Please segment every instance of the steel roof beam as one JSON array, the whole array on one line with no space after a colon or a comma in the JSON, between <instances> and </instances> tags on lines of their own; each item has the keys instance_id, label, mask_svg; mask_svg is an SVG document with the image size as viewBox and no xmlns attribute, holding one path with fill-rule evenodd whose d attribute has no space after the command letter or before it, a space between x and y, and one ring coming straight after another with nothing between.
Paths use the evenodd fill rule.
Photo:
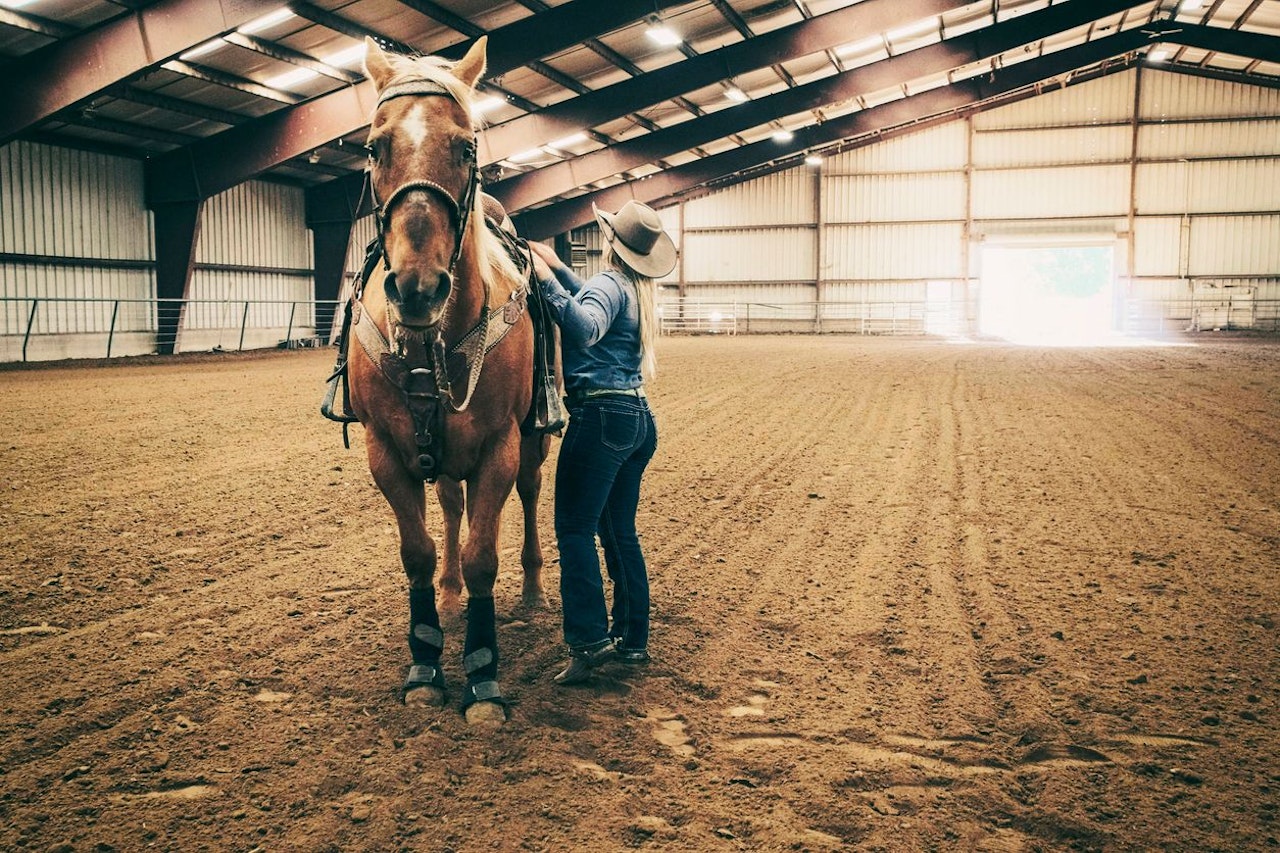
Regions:
<instances>
[{"instance_id":1,"label":"steel roof beam","mask_svg":"<svg viewBox=\"0 0 1280 853\"><path fill-rule=\"evenodd\" d=\"M363 81L209 137L188 147L148 161L146 172L146 195L148 203L209 198L292 158L297 157L368 125L377 98L372 83ZM613 29L644 17L653 10L654 0L618 0L607 4L592 0L573 1L489 32L488 74L495 76L581 42L585 31L593 34ZM454 60L464 54L470 43L464 43L438 53ZM659 0L659 7L674 6L687 0Z\"/></svg>"},{"instance_id":2,"label":"steel roof beam","mask_svg":"<svg viewBox=\"0 0 1280 853\"><path fill-rule=\"evenodd\" d=\"M955 119L963 109L976 108L984 101L1135 50L1148 44L1148 36L1136 29L1018 64L996 72L992 84L969 80L799 129L791 143L781 145L769 139L676 167L661 173L523 213L512 217L521 233L529 239L542 240L592 221L592 205L614 211L629 199L655 203L715 180L844 139L866 137L869 143L885 137L889 133L900 133Z\"/></svg>"},{"instance_id":3,"label":"steel roof beam","mask_svg":"<svg viewBox=\"0 0 1280 853\"><path fill-rule=\"evenodd\" d=\"M595 91L487 129L482 138L479 152L482 163L491 163L530 147L530 140L554 140L611 121L658 103L752 70L769 67L787 59L819 52L856 40L866 33L884 31L906 22L939 14L967 5L966 0L865 0L859 3L775 30Z\"/></svg>"},{"instance_id":4,"label":"steel roof beam","mask_svg":"<svg viewBox=\"0 0 1280 853\"><path fill-rule=\"evenodd\" d=\"M963 66L1088 23L1096 17L1142 4L1147 0L1106 0L1090 4L1070 3L1035 12L975 33L931 45L798 87L720 110L694 121L689 121L494 183L486 190L500 199L511 214L580 187L775 120Z\"/></svg>"},{"instance_id":5,"label":"steel roof beam","mask_svg":"<svg viewBox=\"0 0 1280 853\"><path fill-rule=\"evenodd\" d=\"M0 8L0 24L50 37L56 39L69 37L79 32L76 28L40 16L6 8Z\"/></svg>"},{"instance_id":6,"label":"steel roof beam","mask_svg":"<svg viewBox=\"0 0 1280 853\"><path fill-rule=\"evenodd\" d=\"M244 25L274 8L278 0L164 0L114 19L105 24L53 44L15 63L6 81L10 105L0 113L0 145L63 109L83 102L110 85L132 77L210 39Z\"/></svg>"}]
</instances>

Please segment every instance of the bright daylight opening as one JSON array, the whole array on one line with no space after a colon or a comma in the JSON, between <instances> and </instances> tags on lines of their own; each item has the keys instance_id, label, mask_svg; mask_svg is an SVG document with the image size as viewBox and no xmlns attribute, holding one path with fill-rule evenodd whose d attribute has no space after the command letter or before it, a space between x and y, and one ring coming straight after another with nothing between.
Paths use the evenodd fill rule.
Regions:
<instances>
[{"instance_id":1,"label":"bright daylight opening","mask_svg":"<svg viewBox=\"0 0 1280 853\"><path fill-rule=\"evenodd\" d=\"M982 270L979 295L979 332L1023 344L1058 346L1094 346L1121 341L1114 318L1114 254L1112 245L984 245L981 254Z\"/></svg>"}]
</instances>

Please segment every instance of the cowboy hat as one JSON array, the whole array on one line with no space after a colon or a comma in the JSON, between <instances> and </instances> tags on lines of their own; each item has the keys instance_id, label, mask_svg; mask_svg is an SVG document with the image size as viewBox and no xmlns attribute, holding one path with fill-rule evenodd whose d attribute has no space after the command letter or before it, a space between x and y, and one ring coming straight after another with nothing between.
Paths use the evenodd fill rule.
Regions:
<instances>
[{"instance_id":1,"label":"cowboy hat","mask_svg":"<svg viewBox=\"0 0 1280 853\"><path fill-rule=\"evenodd\" d=\"M636 272L651 278L660 278L671 272L676 262L676 250L673 242L663 229L659 216L653 209L642 203L632 200L625 203L615 215L592 206L595 216L606 242Z\"/></svg>"}]
</instances>

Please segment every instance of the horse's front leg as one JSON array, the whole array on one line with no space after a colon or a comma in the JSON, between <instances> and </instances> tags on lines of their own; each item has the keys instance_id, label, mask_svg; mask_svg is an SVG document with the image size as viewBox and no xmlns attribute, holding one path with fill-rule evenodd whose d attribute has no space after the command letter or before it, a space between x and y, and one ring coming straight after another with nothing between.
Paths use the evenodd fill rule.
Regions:
<instances>
[{"instance_id":1,"label":"horse's front leg","mask_svg":"<svg viewBox=\"0 0 1280 853\"><path fill-rule=\"evenodd\" d=\"M538 609L546 607L547 601L542 580L544 561L538 530L538 504L542 483L542 467L549 451L551 437L539 434L521 436L519 469L517 477L516 486L522 505L524 524L521 556L523 572L522 604L527 608Z\"/></svg>"},{"instance_id":2,"label":"horse's front leg","mask_svg":"<svg viewBox=\"0 0 1280 853\"><path fill-rule=\"evenodd\" d=\"M389 443L370 430L366 438L369 466L375 481L395 514L399 530L401 560L409 582L410 627L408 641L412 657L412 665L403 688L404 701L408 704L441 706L445 701L445 686L440 660L443 650L443 635L436 606L433 580L437 559L436 545L427 532L425 520L425 491L422 481L405 468Z\"/></svg>"},{"instance_id":3,"label":"horse's front leg","mask_svg":"<svg viewBox=\"0 0 1280 853\"><path fill-rule=\"evenodd\" d=\"M467 628L463 662L467 680L462 707L469 723L476 725L499 725L506 720L505 705L497 680L499 659L493 591L498 569L497 545L503 506L512 489L519 464L519 442L514 434L502 440L484 459L478 470L467 482L468 538L462 554L462 575L468 593Z\"/></svg>"},{"instance_id":4,"label":"horse's front leg","mask_svg":"<svg viewBox=\"0 0 1280 853\"><path fill-rule=\"evenodd\" d=\"M462 486L458 481L441 476L436 485L436 492L442 511L444 522L444 565L440 583L441 601L439 607L448 614L455 615L459 612L462 583L460 548L459 543L461 519L464 508L464 495Z\"/></svg>"}]
</instances>

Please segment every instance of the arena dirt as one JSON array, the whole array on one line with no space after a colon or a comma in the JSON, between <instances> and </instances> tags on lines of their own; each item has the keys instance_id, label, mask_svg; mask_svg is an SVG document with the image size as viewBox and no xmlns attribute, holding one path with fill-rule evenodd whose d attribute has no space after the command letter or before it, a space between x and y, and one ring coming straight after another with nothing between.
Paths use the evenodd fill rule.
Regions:
<instances>
[{"instance_id":1,"label":"arena dirt","mask_svg":"<svg viewBox=\"0 0 1280 853\"><path fill-rule=\"evenodd\" d=\"M358 426L349 451L317 409L332 353L304 351L14 369L0 373L3 473L0 507L0 850L458 850L1275 850L1280 780L1280 343L1200 336L1194 346L1085 349L828 337L664 339L652 395L661 437L638 513L654 586L653 663L644 671L608 669L585 688L556 688L549 679L561 661L550 482L542 503L550 611L519 613L518 503L508 504L498 596L503 684L513 704L499 732L469 729L459 712L461 621L447 618L452 707L427 712L396 701L406 666L407 598L390 513L367 473Z\"/></svg>"}]
</instances>

